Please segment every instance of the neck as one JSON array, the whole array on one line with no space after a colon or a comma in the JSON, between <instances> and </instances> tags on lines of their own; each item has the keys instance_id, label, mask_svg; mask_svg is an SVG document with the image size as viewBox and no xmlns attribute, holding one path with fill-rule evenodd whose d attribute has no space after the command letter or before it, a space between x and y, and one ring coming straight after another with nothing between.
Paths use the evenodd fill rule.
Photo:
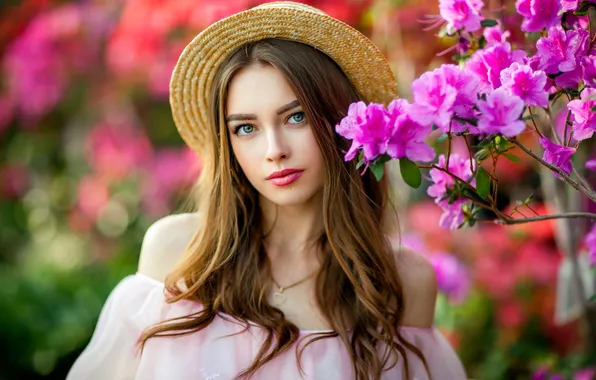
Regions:
<instances>
[{"instance_id":1,"label":"neck","mask_svg":"<svg viewBox=\"0 0 596 380\"><path fill-rule=\"evenodd\" d=\"M263 240L267 254L273 265L289 265L293 267L306 269L312 267L303 263L318 263L316 244L324 229L322 211L322 200L318 197L306 204L287 206L279 206L267 200L261 199L261 207L263 218L263 230L265 235Z\"/></svg>"}]
</instances>

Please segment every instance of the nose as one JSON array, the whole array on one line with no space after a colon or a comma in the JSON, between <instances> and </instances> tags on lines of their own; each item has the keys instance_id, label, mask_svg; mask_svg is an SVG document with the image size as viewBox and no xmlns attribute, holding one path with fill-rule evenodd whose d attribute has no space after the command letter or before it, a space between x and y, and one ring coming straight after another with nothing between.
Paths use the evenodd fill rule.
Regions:
<instances>
[{"instance_id":1,"label":"nose","mask_svg":"<svg viewBox=\"0 0 596 380\"><path fill-rule=\"evenodd\" d=\"M267 135L267 146L266 159L271 162L275 162L280 161L286 159L290 157L290 149L287 138L282 131L277 128L269 128Z\"/></svg>"}]
</instances>

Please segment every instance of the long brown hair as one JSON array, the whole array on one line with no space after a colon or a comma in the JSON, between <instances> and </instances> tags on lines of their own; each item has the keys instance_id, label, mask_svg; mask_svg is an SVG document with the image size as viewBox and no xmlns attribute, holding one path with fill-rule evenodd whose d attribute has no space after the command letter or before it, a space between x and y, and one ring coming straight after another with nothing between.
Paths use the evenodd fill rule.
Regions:
<instances>
[{"instance_id":1,"label":"long brown hair","mask_svg":"<svg viewBox=\"0 0 596 380\"><path fill-rule=\"evenodd\" d=\"M346 115L349 104L363 99L334 61L314 48L297 42L278 39L269 39L244 45L230 56L217 72L212 95L211 128L209 132L208 157L192 197L202 220L181 264L166 278L166 289L172 294L169 303L184 299L200 302L201 311L186 317L165 321L146 330L140 341L142 347L152 337L183 335L205 329L219 312L230 315L248 328L249 321L260 325L267 333L267 338L252 364L235 378L250 378L262 366L293 346L301 336L298 327L287 320L281 310L267 303L271 269L264 248L258 195L241 170L232 152L225 120L225 109L228 87L235 73L251 64L270 65L278 69L286 78L303 108L323 156L327 172L323 193L324 231L317 242L321 255L322 268L316 280L316 303L333 328L332 332L317 333L298 353L299 364L303 350L313 341L340 336L352 361L356 379L378 379L391 359L390 368L398 362L398 351L404 361L406 377L410 377L406 349L412 350L426 365L422 352L401 337L398 329L404 310L403 292L396 265L395 254L387 235L393 232L387 175L379 182L369 170L362 176L354 162L344 162L343 156L351 144L334 132L334 126ZM377 350L380 343L386 348L381 356Z\"/></svg>"}]
</instances>

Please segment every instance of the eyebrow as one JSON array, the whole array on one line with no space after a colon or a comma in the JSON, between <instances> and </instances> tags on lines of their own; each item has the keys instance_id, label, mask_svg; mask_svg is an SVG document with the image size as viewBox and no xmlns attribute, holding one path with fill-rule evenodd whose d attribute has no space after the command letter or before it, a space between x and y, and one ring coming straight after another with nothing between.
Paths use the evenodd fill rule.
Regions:
<instances>
[{"instance_id":1,"label":"eyebrow","mask_svg":"<svg viewBox=\"0 0 596 380\"><path fill-rule=\"evenodd\" d=\"M256 120L257 118L255 114L232 114L227 117L226 120L228 122L236 120ZM301 104L298 100L295 100L279 108L276 112L277 115L280 115L287 111L297 107Z\"/></svg>"}]
</instances>

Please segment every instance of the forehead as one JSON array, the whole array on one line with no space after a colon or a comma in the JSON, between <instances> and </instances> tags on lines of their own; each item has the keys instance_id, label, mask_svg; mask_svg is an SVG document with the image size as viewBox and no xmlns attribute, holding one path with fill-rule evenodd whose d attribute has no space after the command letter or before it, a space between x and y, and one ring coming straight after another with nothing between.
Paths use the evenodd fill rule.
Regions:
<instances>
[{"instance_id":1,"label":"forehead","mask_svg":"<svg viewBox=\"0 0 596 380\"><path fill-rule=\"evenodd\" d=\"M233 77L229 85L226 106L226 114L239 113L256 113L263 111L275 110L297 98L289 84L281 72L273 66L267 65L250 65L237 72Z\"/></svg>"}]
</instances>

